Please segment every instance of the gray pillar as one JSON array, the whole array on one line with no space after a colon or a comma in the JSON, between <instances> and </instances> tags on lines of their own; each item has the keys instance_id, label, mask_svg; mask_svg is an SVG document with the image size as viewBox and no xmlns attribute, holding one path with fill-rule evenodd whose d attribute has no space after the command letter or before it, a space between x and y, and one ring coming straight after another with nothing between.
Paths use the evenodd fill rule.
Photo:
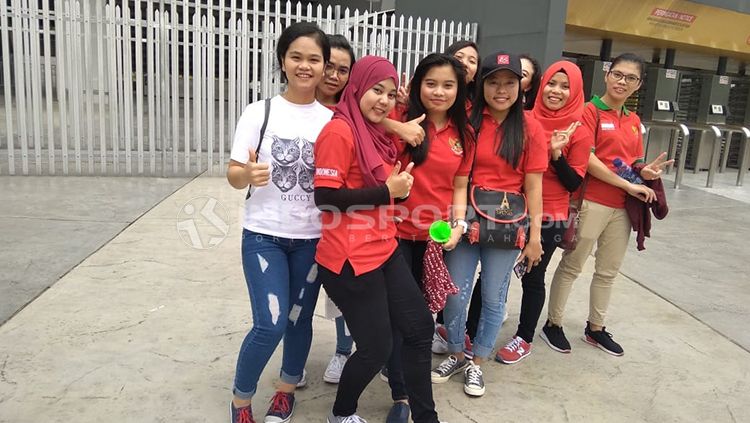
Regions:
<instances>
[{"instance_id":1,"label":"gray pillar","mask_svg":"<svg viewBox=\"0 0 750 423\"><path fill-rule=\"evenodd\" d=\"M600 50L600 61L612 61L612 39L603 39L601 43Z\"/></svg>"},{"instance_id":2,"label":"gray pillar","mask_svg":"<svg viewBox=\"0 0 750 423\"><path fill-rule=\"evenodd\" d=\"M717 75L726 75L727 71L727 67L728 57L726 56L720 56L718 62L717 71Z\"/></svg>"},{"instance_id":3,"label":"gray pillar","mask_svg":"<svg viewBox=\"0 0 750 423\"><path fill-rule=\"evenodd\" d=\"M504 50L517 53L528 53L534 57L545 67L560 58L562 54L568 0L526 0L522 2L506 0L489 1L485 0L464 0L458 3L454 0L396 0L396 12L400 14L452 20L477 22L479 24L478 43L483 56L497 50Z\"/></svg>"},{"instance_id":4,"label":"gray pillar","mask_svg":"<svg viewBox=\"0 0 750 423\"><path fill-rule=\"evenodd\" d=\"M667 69L671 69L674 68L676 50L672 48L667 48L666 51L665 63L664 67Z\"/></svg>"}]
</instances>

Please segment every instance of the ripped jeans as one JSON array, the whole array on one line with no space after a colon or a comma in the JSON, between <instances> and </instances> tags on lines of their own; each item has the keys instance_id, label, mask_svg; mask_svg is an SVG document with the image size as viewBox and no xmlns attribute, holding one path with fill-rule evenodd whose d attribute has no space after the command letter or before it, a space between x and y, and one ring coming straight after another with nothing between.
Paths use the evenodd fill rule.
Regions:
<instances>
[{"instance_id":1,"label":"ripped jeans","mask_svg":"<svg viewBox=\"0 0 750 423\"><path fill-rule=\"evenodd\" d=\"M283 339L283 352L280 376L282 383L295 384L301 380L312 341L312 319L320 287L317 277L317 265L314 259L318 239L289 239L260 234L244 229L242 237L242 264L249 293L252 311L252 328L243 341L238 358L233 392L238 398L249 399L255 394L260 376L279 343Z\"/></svg>"}]
</instances>

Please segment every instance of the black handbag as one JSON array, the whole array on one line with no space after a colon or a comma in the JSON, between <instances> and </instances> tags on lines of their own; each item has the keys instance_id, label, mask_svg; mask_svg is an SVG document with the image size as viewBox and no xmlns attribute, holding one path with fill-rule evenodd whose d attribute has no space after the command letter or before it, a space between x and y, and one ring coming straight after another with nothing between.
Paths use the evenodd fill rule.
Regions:
<instances>
[{"instance_id":1,"label":"black handbag","mask_svg":"<svg viewBox=\"0 0 750 423\"><path fill-rule=\"evenodd\" d=\"M469 188L469 202L470 206L467 211L467 220L469 227L467 235L471 244L479 243L483 247L502 249L523 249L526 242L526 234L529 224L528 209L525 194L487 189L473 184Z\"/></svg>"}]
</instances>

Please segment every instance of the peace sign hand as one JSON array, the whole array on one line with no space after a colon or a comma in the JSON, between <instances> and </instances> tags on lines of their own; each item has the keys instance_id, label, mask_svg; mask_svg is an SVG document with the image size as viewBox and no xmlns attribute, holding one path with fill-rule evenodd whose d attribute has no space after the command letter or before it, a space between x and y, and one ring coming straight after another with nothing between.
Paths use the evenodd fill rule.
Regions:
<instances>
[{"instance_id":1,"label":"peace sign hand","mask_svg":"<svg viewBox=\"0 0 750 423\"><path fill-rule=\"evenodd\" d=\"M550 143L550 147L551 153L553 160L557 160L560 157L562 149L570 142L570 138L579 126L581 126L581 123L577 121L571 123L567 129L561 131L559 130L554 130Z\"/></svg>"},{"instance_id":2,"label":"peace sign hand","mask_svg":"<svg viewBox=\"0 0 750 423\"><path fill-rule=\"evenodd\" d=\"M401 74L401 80L400 85L397 91L397 103L404 105L408 105L409 101L409 89L410 81L407 82L406 78L406 74L405 72Z\"/></svg>"},{"instance_id":3,"label":"peace sign hand","mask_svg":"<svg viewBox=\"0 0 750 423\"><path fill-rule=\"evenodd\" d=\"M660 178L664 168L674 163L674 160L665 160L667 153L663 152L652 162L642 168L640 175L644 180L654 180Z\"/></svg>"}]
</instances>

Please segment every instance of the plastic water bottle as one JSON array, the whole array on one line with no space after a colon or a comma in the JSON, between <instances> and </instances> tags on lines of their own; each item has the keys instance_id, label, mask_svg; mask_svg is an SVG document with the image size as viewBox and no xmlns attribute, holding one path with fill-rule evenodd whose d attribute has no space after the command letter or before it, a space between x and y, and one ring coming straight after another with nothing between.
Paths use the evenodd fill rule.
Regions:
<instances>
[{"instance_id":1,"label":"plastic water bottle","mask_svg":"<svg viewBox=\"0 0 750 423\"><path fill-rule=\"evenodd\" d=\"M642 184L643 180L639 176L630 166L623 162L621 158L618 157L613 160L613 164L615 167L615 173L622 178L633 184Z\"/></svg>"}]
</instances>

